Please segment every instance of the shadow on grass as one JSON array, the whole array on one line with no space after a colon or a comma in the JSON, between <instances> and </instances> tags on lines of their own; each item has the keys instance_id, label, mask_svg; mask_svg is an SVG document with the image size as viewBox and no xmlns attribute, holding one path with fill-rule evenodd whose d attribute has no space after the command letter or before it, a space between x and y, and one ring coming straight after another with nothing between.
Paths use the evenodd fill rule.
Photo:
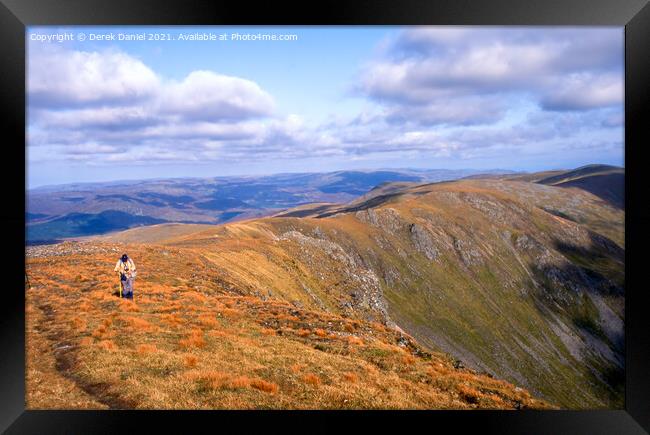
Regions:
<instances>
[{"instance_id":1,"label":"shadow on grass","mask_svg":"<svg viewBox=\"0 0 650 435\"><path fill-rule=\"evenodd\" d=\"M551 312L558 316L575 330L580 332L581 338L591 350L587 359L583 360L583 371L588 377L594 393L598 395L608 407L622 407L624 403L624 385L625 373L622 365L624 360L624 333L612 333L607 323L607 318L601 318L601 311L590 296L597 296L608 304L613 301L615 306L625 297L624 287L625 251L612 241L596 233L591 233L591 246L583 247L556 240L553 247L568 260L564 265L531 265L534 278L538 285L534 295L534 304L541 313L547 315ZM602 345L614 354L614 360L609 360L608 351L603 352Z\"/></svg>"}]
</instances>

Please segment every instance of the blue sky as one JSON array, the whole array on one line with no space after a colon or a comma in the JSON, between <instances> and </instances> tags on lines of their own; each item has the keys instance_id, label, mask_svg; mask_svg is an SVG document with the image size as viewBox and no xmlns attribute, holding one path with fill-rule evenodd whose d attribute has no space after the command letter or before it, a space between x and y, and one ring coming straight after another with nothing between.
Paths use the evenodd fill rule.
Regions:
<instances>
[{"instance_id":1,"label":"blue sky","mask_svg":"<svg viewBox=\"0 0 650 435\"><path fill-rule=\"evenodd\" d=\"M535 170L574 167L590 163L623 164L623 28L508 27L197 27L81 27L66 28L36 27L28 28L28 138L27 159L28 187L62 183L162 177L209 176L403 167ZM297 35L292 41L178 41L178 36L196 33ZM91 41L90 35L169 33L175 41ZM68 33L72 41L37 40Z\"/></svg>"}]
</instances>

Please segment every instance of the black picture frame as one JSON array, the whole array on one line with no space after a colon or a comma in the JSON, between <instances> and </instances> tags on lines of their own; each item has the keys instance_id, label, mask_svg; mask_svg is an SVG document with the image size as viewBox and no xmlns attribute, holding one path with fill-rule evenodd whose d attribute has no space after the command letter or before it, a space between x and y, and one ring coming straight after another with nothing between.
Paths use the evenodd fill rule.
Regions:
<instances>
[{"instance_id":1,"label":"black picture frame","mask_svg":"<svg viewBox=\"0 0 650 435\"><path fill-rule=\"evenodd\" d=\"M645 148L650 144L645 116L650 110L650 7L645 0L548 0L544 1L500 0L391 1L381 0L323 0L303 3L154 0L0 0L0 123L3 136L4 168L0 171L4 203L0 209L4 240L4 280L0 319L1 350L0 379L2 398L0 409L0 429L12 434L33 433L123 433L163 431L179 433L214 432L237 432L256 433L251 425L257 425L259 432L333 432L353 428L369 432L386 428L393 420L403 431L418 423L427 431L450 427L455 432L471 429L502 434L640 434L650 432L650 331L649 300L644 280L650 213L643 186L647 185ZM157 411L25 411L25 318L23 285L19 281L19 270L25 268L24 247L25 196L19 189L20 180L25 180L25 27L32 25L79 25L122 24L212 24L345 25L400 24L485 25L594 25L625 26L625 44L626 288L626 386L625 409L617 411L394 411L281 411L277 412Z\"/></svg>"}]
</instances>

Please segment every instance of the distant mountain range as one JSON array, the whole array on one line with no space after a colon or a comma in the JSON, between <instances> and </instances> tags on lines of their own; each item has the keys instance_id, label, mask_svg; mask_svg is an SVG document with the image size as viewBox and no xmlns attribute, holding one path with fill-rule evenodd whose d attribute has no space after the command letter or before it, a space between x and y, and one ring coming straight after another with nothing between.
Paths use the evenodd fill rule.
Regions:
<instances>
[{"instance_id":1,"label":"distant mountain range","mask_svg":"<svg viewBox=\"0 0 650 435\"><path fill-rule=\"evenodd\" d=\"M27 240L29 244L45 243L64 238L101 234L140 226L166 222L215 224L268 215L304 204L323 202L330 203L346 203L386 182L433 182L457 179L479 173L472 170L433 170L399 169L401 170L347 171L320 173L281 174L266 176L165 179L134 181L120 181L101 183L81 183L37 188L27 192ZM509 171L488 171L492 174L505 174Z\"/></svg>"},{"instance_id":2,"label":"distant mountain range","mask_svg":"<svg viewBox=\"0 0 650 435\"><path fill-rule=\"evenodd\" d=\"M355 202L368 200L376 196L390 194L390 190L404 186L454 180L463 178L476 179L486 178L520 180L561 187L576 187L590 192L616 207L624 209L624 168L604 165L589 165L574 170L566 171L550 171L531 174L500 170L483 171L469 170L424 170L412 169L284 174L265 176L167 179L97 183L84 183L36 188L27 192L26 230L28 244L42 244L66 238L103 234L135 227L163 223L193 223L216 224L285 213L298 217L311 214L316 207L322 214L335 211L342 207L355 207Z\"/></svg>"}]
</instances>

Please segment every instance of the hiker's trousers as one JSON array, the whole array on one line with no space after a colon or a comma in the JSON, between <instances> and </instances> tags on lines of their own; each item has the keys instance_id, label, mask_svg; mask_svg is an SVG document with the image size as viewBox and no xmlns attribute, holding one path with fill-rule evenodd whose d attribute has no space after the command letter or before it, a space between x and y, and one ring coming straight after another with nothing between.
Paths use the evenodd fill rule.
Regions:
<instances>
[{"instance_id":1,"label":"hiker's trousers","mask_svg":"<svg viewBox=\"0 0 650 435\"><path fill-rule=\"evenodd\" d=\"M126 281L121 281L122 285L122 294L124 298L133 298L133 288L134 278L130 277L125 280Z\"/></svg>"}]
</instances>

